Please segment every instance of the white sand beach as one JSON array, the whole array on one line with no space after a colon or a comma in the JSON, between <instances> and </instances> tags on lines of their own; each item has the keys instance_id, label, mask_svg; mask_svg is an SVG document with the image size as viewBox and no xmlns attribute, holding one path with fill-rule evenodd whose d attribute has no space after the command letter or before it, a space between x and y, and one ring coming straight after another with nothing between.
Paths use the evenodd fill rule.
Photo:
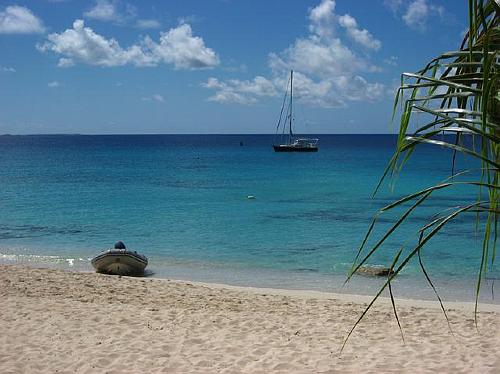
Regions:
<instances>
[{"instance_id":1,"label":"white sand beach","mask_svg":"<svg viewBox=\"0 0 500 374\"><path fill-rule=\"evenodd\" d=\"M442 313L435 303L414 301L399 301L398 307L405 338L403 342L389 302L384 299L376 305L355 331L342 354L339 353L343 340L366 305L367 298L333 294L242 288L157 279L122 277L5 265L0 266L0 373L260 373L431 372L500 373L500 311L498 305L481 305L476 329L471 304L445 304L449 314L453 336Z\"/></svg>"}]
</instances>

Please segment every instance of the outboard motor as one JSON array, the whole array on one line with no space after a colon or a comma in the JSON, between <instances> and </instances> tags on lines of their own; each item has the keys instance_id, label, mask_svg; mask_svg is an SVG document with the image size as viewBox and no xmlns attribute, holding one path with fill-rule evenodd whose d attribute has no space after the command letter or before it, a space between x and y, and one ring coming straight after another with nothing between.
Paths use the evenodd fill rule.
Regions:
<instances>
[{"instance_id":1,"label":"outboard motor","mask_svg":"<svg viewBox=\"0 0 500 374\"><path fill-rule=\"evenodd\" d=\"M121 241L119 241L114 244L114 249L125 250L126 248L125 244Z\"/></svg>"}]
</instances>

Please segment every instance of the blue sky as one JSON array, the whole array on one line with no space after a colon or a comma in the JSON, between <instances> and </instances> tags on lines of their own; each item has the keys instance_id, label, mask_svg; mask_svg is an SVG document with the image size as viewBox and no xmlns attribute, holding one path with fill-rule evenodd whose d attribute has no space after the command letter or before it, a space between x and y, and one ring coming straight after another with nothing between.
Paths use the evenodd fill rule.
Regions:
<instances>
[{"instance_id":1,"label":"blue sky","mask_svg":"<svg viewBox=\"0 0 500 374\"><path fill-rule=\"evenodd\" d=\"M394 91L402 71L417 71L433 56L458 47L467 24L467 0L334 0L299 1L203 0L161 1L106 0L88 1L66 0L0 1L0 134L69 133L97 134L150 133L273 133L279 112L289 70L295 70L296 113L297 133L393 133L390 123Z\"/></svg>"}]
</instances>

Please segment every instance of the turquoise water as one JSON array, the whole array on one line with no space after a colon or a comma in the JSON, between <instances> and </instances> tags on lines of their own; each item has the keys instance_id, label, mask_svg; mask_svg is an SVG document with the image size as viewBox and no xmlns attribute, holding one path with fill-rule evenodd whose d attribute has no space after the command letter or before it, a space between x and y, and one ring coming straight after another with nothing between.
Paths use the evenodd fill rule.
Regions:
<instances>
[{"instance_id":1,"label":"turquoise water","mask_svg":"<svg viewBox=\"0 0 500 374\"><path fill-rule=\"evenodd\" d=\"M89 258L119 240L148 256L150 272L156 276L226 283L242 285L339 291L372 217L379 208L406 193L435 184L450 175L451 153L440 148L422 148L397 180L393 191L385 184L375 199L369 198L394 150L395 137L391 135L320 135L320 152L313 154L279 154L272 151L272 135L204 135L74 136L0 136L0 261L7 263L26 263L80 270L91 270ZM430 242L423 252L424 263L448 299L472 299L481 251L481 233L475 231L474 216L461 218ZM409 249L415 244L417 229L436 212L477 199L473 191L463 188L449 192L443 191L409 220L369 263L389 265L395 252L402 246ZM401 296L433 298L421 274L418 264L412 262L396 283ZM380 282L369 278L358 277L341 291L371 293ZM491 269L482 299L492 301L495 279L500 277L499 269ZM396 217L390 214L381 221L373 237L377 239ZM458 157L457 169L477 167L469 160Z\"/></svg>"}]
</instances>

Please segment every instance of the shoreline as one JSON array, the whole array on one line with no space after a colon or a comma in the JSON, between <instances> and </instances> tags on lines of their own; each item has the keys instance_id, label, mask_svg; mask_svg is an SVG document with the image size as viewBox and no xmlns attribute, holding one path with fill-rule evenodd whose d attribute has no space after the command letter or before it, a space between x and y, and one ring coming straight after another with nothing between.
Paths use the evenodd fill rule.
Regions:
<instances>
[{"instance_id":1,"label":"shoreline","mask_svg":"<svg viewBox=\"0 0 500 374\"><path fill-rule=\"evenodd\" d=\"M405 339L404 344L389 301L385 299L378 301L353 332L341 356L340 348L349 331L366 307L367 298L354 295L231 286L209 283L150 278L135 278L14 265L0 265L0 330L0 372L70 372L85 373L102 372L235 373L271 372L275 373L374 372L498 372L500 364L495 347L500 345L500 312L496 305L479 305L477 330L474 321L474 316L464 303L445 303L450 325L436 303L399 299L396 304Z\"/></svg>"},{"instance_id":2,"label":"shoreline","mask_svg":"<svg viewBox=\"0 0 500 374\"><path fill-rule=\"evenodd\" d=\"M223 268L219 267L211 268L202 263L192 262L179 262L164 268L155 268L147 269L144 279L172 280L225 287L271 290L278 290L274 293L284 292L290 295L310 292L324 298L321 294L330 295L335 295L339 298L359 297L364 302L370 302L372 296L376 294L383 281L383 277L377 277L360 275L355 277L344 287L345 276L337 274L305 274L301 272L292 272L284 271L272 272L267 269ZM444 305L456 305L462 309L473 310L475 301L475 279L467 279L433 279ZM428 303L440 308L437 298L423 277L419 281L416 277L407 278L403 275L392 283L395 299L408 304L412 301ZM57 255L58 262L54 263L48 262L12 260L5 255L4 261L0 257L0 265L55 269L73 272L95 272L88 261L69 259L60 259ZM491 310L497 310L497 305L500 309L500 299L495 299L493 290L494 282L487 278L483 282L478 305L484 305ZM385 290L382 297L389 299L389 295Z\"/></svg>"},{"instance_id":3,"label":"shoreline","mask_svg":"<svg viewBox=\"0 0 500 374\"><path fill-rule=\"evenodd\" d=\"M338 300L360 304L369 304L372 300L374 295L369 295L352 292L347 292L343 293L317 290L269 287L245 286L236 285L218 282L208 282L189 279L183 279L163 277L157 277L153 275L140 277L128 276L126 278L132 280L150 279L161 282L173 282L181 284L192 284L198 286L203 287L252 293L253 294L267 294L277 296L282 296L306 299L331 300ZM442 310L438 300L433 300L414 298L407 298L395 297L394 299L397 304L403 305L409 307L422 307ZM29 265L23 264L4 264L0 262L0 270L2 266L23 267L34 269L51 269L66 272L70 272L86 274L97 274L94 270L63 269L46 266ZM456 309L469 312L475 311L475 303L471 301L447 301L443 300L443 306L447 309ZM478 304L478 311L491 312L500 313L500 304L480 302ZM392 305L390 297L386 296L380 296L376 301L388 305ZM381 278L371 277L367 279L380 280ZM113 277L119 276L107 275Z\"/></svg>"},{"instance_id":4,"label":"shoreline","mask_svg":"<svg viewBox=\"0 0 500 374\"><path fill-rule=\"evenodd\" d=\"M160 281L165 281L174 282L182 284L191 284L199 286L219 289L246 292L257 295L262 294L267 294L277 296L282 296L305 299L330 300L337 300L359 304L369 304L372 300L374 296L352 293L340 293L310 290L290 289L244 286L238 286L220 283L202 282L178 279L157 278L153 277L147 279L154 279ZM404 298L394 298L396 305L401 305L407 307L419 307L437 309L442 310L438 300L435 301L422 299ZM475 308L475 302L459 301L442 301L446 310L459 310L467 312L473 312ZM481 302L478 305L478 311L500 313L500 304L485 303ZM380 296L376 302L386 305L392 305L390 297L384 296Z\"/></svg>"}]
</instances>

